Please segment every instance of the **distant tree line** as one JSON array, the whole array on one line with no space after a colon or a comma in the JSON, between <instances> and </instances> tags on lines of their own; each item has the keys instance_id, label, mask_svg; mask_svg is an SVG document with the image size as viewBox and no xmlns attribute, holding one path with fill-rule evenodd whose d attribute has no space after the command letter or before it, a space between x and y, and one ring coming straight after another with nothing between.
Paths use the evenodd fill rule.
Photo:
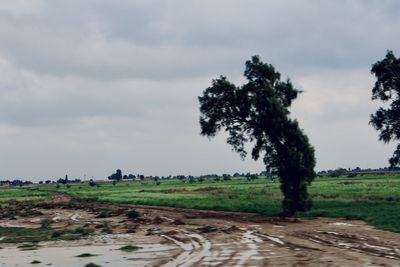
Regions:
<instances>
[{"instance_id":1,"label":"distant tree line","mask_svg":"<svg viewBox=\"0 0 400 267\"><path fill-rule=\"evenodd\" d=\"M13 179L15 180L0 180L0 185L4 185L21 186L33 184L31 181L24 181L17 179Z\"/></svg>"},{"instance_id":2,"label":"distant tree line","mask_svg":"<svg viewBox=\"0 0 400 267\"><path fill-rule=\"evenodd\" d=\"M350 168L340 168L329 170L325 170L318 172L319 177L320 176L335 177L344 176L353 177L358 175L371 174L380 174L395 173L399 173L400 171L400 167L394 167L374 168L376 169L370 168L362 169L359 167L357 167L352 169Z\"/></svg>"}]
</instances>

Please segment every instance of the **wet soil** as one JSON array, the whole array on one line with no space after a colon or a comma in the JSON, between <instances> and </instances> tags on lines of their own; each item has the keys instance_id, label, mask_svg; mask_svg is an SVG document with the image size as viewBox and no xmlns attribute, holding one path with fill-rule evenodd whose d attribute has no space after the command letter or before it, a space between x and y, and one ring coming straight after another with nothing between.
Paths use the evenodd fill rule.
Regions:
<instances>
[{"instance_id":1,"label":"wet soil","mask_svg":"<svg viewBox=\"0 0 400 267\"><path fill-rule=\"evenodd\" d=\"M163 207L155 207L101 203L91 200L76 200L64 195L56 194L52 201L30 204L29 212L23 214L13 213L11 219L4 207L0 212L0 226L39 227L42 219L49 218L52 222L51 227L60 229L81 227L92 228L96 234L74 241L40 242L39 250L21 251L16 244L1 244L0 255L0 266L33 266L29 263L35 260L42 262L38 266L83 266L91 261L102 266L400 266L400 234L379 230L360 221L331 218L303 218L299 219L267 218L256 214L192 210ZM117 249L128 244L139 246L138 251L126 252ZM135 209L143 215L135 219L129 219L125 212ZM78 258L74 256L82 253L91 253L98 256L88 258ZM7 209L24 210L21 203L14 203ZM103 228L105 222L112 230L112 234L104 233ZM98 215L105 210L110 211L105 218Z\"/></svg>"}]
</instances>

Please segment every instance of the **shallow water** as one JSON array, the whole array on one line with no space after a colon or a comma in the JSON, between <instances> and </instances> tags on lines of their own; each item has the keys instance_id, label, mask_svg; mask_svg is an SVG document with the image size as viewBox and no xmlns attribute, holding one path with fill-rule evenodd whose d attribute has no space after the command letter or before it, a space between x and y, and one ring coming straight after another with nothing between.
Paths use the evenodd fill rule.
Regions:
<instances>
[{"instance_id":1,"label":"shallow water","mask_svg":"<svg viewBox=\"0 0 400 267\"><path fill-rule=\"evenodd\" d=\"M118 249L125 244L114 245L95 245L87 246L65 247L42 247L37 250L26 251L22 251L17 248L5 248L0 250L0 266L5 267L20 266L54 266L59 267L84 266L89 263L92 262L102 266L143 266L147 264L152 265L152 263L165 257L169 258L176 247L165 245L138 245L142 248L133 252L125 252ZM83 253L88 253L98 255L92 257L80 258L75 256ZM31 262L36 260L42 263L32 265Z\"/></svg>"}]
</instances>

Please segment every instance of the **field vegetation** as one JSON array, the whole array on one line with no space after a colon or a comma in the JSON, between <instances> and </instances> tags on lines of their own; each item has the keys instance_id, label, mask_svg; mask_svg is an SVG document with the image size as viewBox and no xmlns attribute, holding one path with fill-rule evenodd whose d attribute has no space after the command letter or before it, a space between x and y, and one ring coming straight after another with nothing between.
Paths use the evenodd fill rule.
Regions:
<instances>
[{"instance_id":1,"label":"field vegetation","mask_svg":"<svg viewBox=\"0 0 400 267\"><path fill-rule=\"evenodd\" d=\"M12 198L24 200L28 198L49 198L52 192L58 192L81 198L94 198L100 201L128 204L152 205L173 207L227 211L253 212L269 216L279 216L281 209L282 194L279 188L279 182L269 178L262 177L251 181L244 178L235 178L226 181L222 180L206 179L202 182L194 180L188 181L169 180L160 182L148 181L141 181L119 182L115 184L107 182L91 186L87 183L68 186L64 185L58 186L53 184L47 185L37 185L26 188L11 188L1 191L1 198L3 205ZM386 175L367 175L352 177L318 177L309 188L314 205L310 211L298 213L298 217L312 217L316 216L331 217L343 217L349 219L362 219L381 229L400 232L400 174Z\"/></svg>"}]
</instances>

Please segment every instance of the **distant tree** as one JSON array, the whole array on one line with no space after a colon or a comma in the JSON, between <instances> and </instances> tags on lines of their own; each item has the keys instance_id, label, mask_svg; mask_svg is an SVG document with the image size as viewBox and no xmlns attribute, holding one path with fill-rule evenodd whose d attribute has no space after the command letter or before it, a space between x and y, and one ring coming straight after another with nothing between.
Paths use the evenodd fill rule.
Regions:
<instances>
[{"instance_id":1,"label":"distant tree","mask_svg":"<svg viewBox=\"0 0 400 267\"><path fill-rule=\"evenodd\" d=\"M92 186L96 186L97 185L95 181L92 179L89 180L89 185Z\"/></svg>"},{"instance_id":2,"label":"distant tree","mask_svg":"<svg viewBox=\"0 0 400 267\"><path fill-rule=\"evenodd\" d=\"M258 179L258 176L255 174L249 174L251 175L247 176L246 177L248 181L252 181Z\"/></svg>"},{"instance_id":3,"label":"distant tree","mask_svg":"<svg viewBox=\"0 0 400 267\"><path fill-rule=\"evenodd\" d=\"M122 172L119 168L118 170L117 168L116 173L114 173L110 176L108 176L108 179L111 180L115 180L119 181L123 179Z\"/></svg>"},{"instance_id":4,"label":"distant tree","mask_svg":"<svg viewBox=\"0 0 400 267\"><path fill-rule=\"evenodd\" d=\"M128 176L129 175L123 175L122 179L125 179L123 180L129 179Z\"/></svg>"},{"instance_id":5,"label":"distant tree","mask_svg":"<svg viewBox=\"0 0 400 267\"><path fill-rule=\"evenodd\" d=\"M279 176L284 197L283 204L283 215L292 216L298 211L305 211L311 208L311 200L307 191L307 187L313 180L316 175L314 171L315 163L314 150L310 144L307 137L300 128L297 121L289 118L289 107L300 91L294 88L290 80L280 81L280 74L272 65L261 62L258 56L254 56L251 60L247 61L244 76L248 79L247 83L239 87L234 85L223 76L213 81L211 87L207 88L199 98L201 117L200 115L201 134L206 136L213 137L223 128L229 135L227 141L243 158L246 156L245 143L254 141L252 156L256 161L263 152L263 159L268 171Z\"/></svg>"},{"instance_id":6,"label":"distant tree","mask_svg":"<svg viewBox=\"0 0 400 267\"><path fill-rule=\"evenodd\" d=\"M375 113L371 115L370 122L376 130L380 132L379 139L385 143L392 141L400 141L400 58L396 58L392 51L387 51L386 57L382 60L375 63L372 67L371 72L377 79L372 90L372 100L380 100L383 102L391 101L390 107L386 108L380 107ZM389 161L390 165L393 167L400 165L400 142Z\"/></svg>"},{"instance_id":7,"label":"distant tree","mask_svg":"<svg viewBox=\"0 0 400 267\"><path fill-rule=\"evenodd\" d=\"M120 181L121 179L122 181L122 171L119 169L117 169L116 172L116 180Z\"/></svg>"},{"instance_id":8,"label":"distant tree","mask_svg":"<svg viewBox=\"0 0 400 267\"><path fill-rule=\"evenodd\" d=\"M231 176L228 174L223 174L222 176L224 181L226 181L231 180Z\"/></svg>"}]
</instances>

